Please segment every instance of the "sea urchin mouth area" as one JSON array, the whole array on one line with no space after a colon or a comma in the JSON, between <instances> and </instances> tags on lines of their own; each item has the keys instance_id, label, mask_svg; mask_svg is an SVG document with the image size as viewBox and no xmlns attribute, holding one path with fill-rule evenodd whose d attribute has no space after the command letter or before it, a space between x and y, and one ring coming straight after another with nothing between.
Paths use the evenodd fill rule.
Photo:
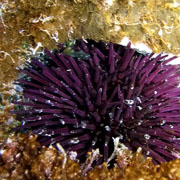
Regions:
<instances>
[{"instance_id":1,"label":"sea urchin mouth area","mask_svg":"<svg viewBox=\"0 0 180 180\"><path fill-rule=\"evenodd\" d=\"M53 52L45 49L45 55L38 58L33 58L30 63L26 64L25 68L19 71L27 75L23 78L18 79L18 83L23 87L23 99L14 103L18 105L24 106L24 110L15 112L22 122L21 126L16 128L16 130L30 130L39 135L39 141L42 145L46 145L60 143L67 152L73 151L77 151L77 158L83 161L88 151L98 148L103 156L103 160L106 161L113 151L113 137L119 137L121 143L123 143L132 150L136 150L140 146L145 156L151 156L156 163L171 160L179 157L178 153L180 148L179 140L180 134L180 109L179 98L180 94L179 83L179 65L174 66L168 63L176 57L165 59L168 56L160 54L154 58L152 54L143 55L130 48L130 44L126 47L111 43L101 42L96 42L92 40L77 40L69 46L59 45L59 49Z\"/></svg>"}]
</instances>

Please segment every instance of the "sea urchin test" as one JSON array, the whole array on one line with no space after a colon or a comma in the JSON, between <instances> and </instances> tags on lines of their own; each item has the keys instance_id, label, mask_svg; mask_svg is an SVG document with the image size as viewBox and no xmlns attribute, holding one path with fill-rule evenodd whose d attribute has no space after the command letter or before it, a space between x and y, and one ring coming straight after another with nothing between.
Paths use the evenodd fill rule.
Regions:
<instances>
[{"instance_id":1,"label":"sea urchin test","mask_svg":"<svg viewBox=\"0 0 180 180\"><path fill-rule=\"evenodd\" d=\"M32 58L31 62L26 64L24 69L20 70L24 77L17 79L18 84L22 86L23 90L23 94L22 98L14 103L24 109L14 112L23 124L15 129L25 131L31 130L39 136L39 141L42 146L59 143L68 152L75 151L79 160L84 161L87 152L98 148L103 157L101 161L107 161L113 151L113 138L119 137L119 141L135 152L138 147L141 147L144 155L152 157L154 162L158 163L171 160L177 158L180 147L180 90L179 86L180 66L168 64L177 57L168 58L164 55L160 54L153 58L153 53L144 55L130 48L130 44L126 47L111 43L101 42L96 42L92 40L77 40L69 45L60 44L58 49L52 52L45 48L45 54L36 58Z\"/></svg>"}]
</instances>

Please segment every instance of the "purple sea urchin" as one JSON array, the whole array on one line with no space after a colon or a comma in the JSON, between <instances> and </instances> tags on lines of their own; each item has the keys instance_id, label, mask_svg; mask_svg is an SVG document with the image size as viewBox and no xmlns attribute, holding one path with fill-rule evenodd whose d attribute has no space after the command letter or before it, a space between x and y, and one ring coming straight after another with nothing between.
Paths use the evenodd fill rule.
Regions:
<instances>
[{"instance_id":1,"label":"purple sea urchin","mask_svg":"<svg viewBox=\"0 0 180 180\"><path fill-rule=\"evenodd\" d=\"M22 121L22 125L16 129L29 129L38 134L41 145L45 145L54 144L58 142L68 151L76 151L78 159L83 160L87 152L95 148L99 148L105 162L113 151L113 143L112 137L120 137L120 141L131 149L135 150L139 147L141 147L145 156L152 156L155 163L171 160L176 158L180 149L179 139L180 135L180 90L178 87L179 84L180 66L167 64L176 57L163 60L168 55L159 55L153 59L153 54L142 55L134 50L130 48L130 44L126 47L117 44L101 42L77 40L71 47L65 47L60 44L60 49L52 53L46 49L45 51L46 55L38 59L33 58L31 62L21 71L26 74L26 78L17 80L23 87L23 92L24 100L15 103L27 107L26 110L16 112Z\"/></svg>"}]
</instances>

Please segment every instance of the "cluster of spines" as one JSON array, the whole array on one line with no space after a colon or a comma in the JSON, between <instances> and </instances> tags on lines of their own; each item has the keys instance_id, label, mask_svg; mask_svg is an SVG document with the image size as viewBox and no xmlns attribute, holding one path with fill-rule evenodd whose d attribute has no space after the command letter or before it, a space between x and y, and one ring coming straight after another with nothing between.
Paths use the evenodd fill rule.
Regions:
<instances>
[{"instance_id":1,"label":"cluster of spines","mask_svg":"<svg viewBox=\"0 0 180 180\"><path fill-rule=\"evenodd\" d=\"M99 148L106 162L112 150L110 144L112 144L112 137L120 137L122 143L126 144L129 148L134 149L142 147L144 154L152 156L155 162L160 162L177 158L180 147L178 138L180 137L179 128L180 117L179 112L180 105L179 102L180 89L178 88L179 76L179 65L174 66L169 64L175 57L164 60L167 56L160 54L153 59L153 54L142 55L130 48L130 44L126 47L111 43L77 40L75 44L71 47L74 52L80 52L66 55L64 46L60 44L60 50L53 54L49 50L45 49L47 65L42 63L36 59L32 59L30 66L22 70L31 80L21 79L19 81L24 87L23 95L28 102L16 102L16 104L29 107L28 110L16 112L21 118L24 124L16 129L32 129L35 133L39 134L39 140L42 145L54 144L58 142L68 151L77 151L78 157L83 159L86 153L92 149Z\"/></svg>"}]
</instances>

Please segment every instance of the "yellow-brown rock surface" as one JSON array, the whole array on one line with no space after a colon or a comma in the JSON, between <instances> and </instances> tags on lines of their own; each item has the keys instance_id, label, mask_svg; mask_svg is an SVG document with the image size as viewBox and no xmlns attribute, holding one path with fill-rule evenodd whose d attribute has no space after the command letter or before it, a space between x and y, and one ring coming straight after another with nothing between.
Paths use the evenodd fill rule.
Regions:
<instances>
[{"instance_id":1,"label":"yellow-brown rock surface","mask_svg":"<svg viewBox=\"0 0 180 180\"><path fill-rule=\"evenodd\" d=\"M41 148L37 140L37 136L31 135L30 136L21 134L16 135L12 134L5 142L0 145L0 179L3 180L47 180L45 179L54 180L180 180L180 160L175 160L167 163L163 163L160 165L154 165L150 158L145 159L140 151L133 154L128 163L126 167L122 169L117 164L114 168L108 169L107 164L103 163L101 166L97 166L92 170L88 172L83 176L82 174L83 170L78 163L72 160L68 156L66 161L64 161L64 156L58 151L52 147L47 148L45 147Z\"/></svg>"}]
</instances>

